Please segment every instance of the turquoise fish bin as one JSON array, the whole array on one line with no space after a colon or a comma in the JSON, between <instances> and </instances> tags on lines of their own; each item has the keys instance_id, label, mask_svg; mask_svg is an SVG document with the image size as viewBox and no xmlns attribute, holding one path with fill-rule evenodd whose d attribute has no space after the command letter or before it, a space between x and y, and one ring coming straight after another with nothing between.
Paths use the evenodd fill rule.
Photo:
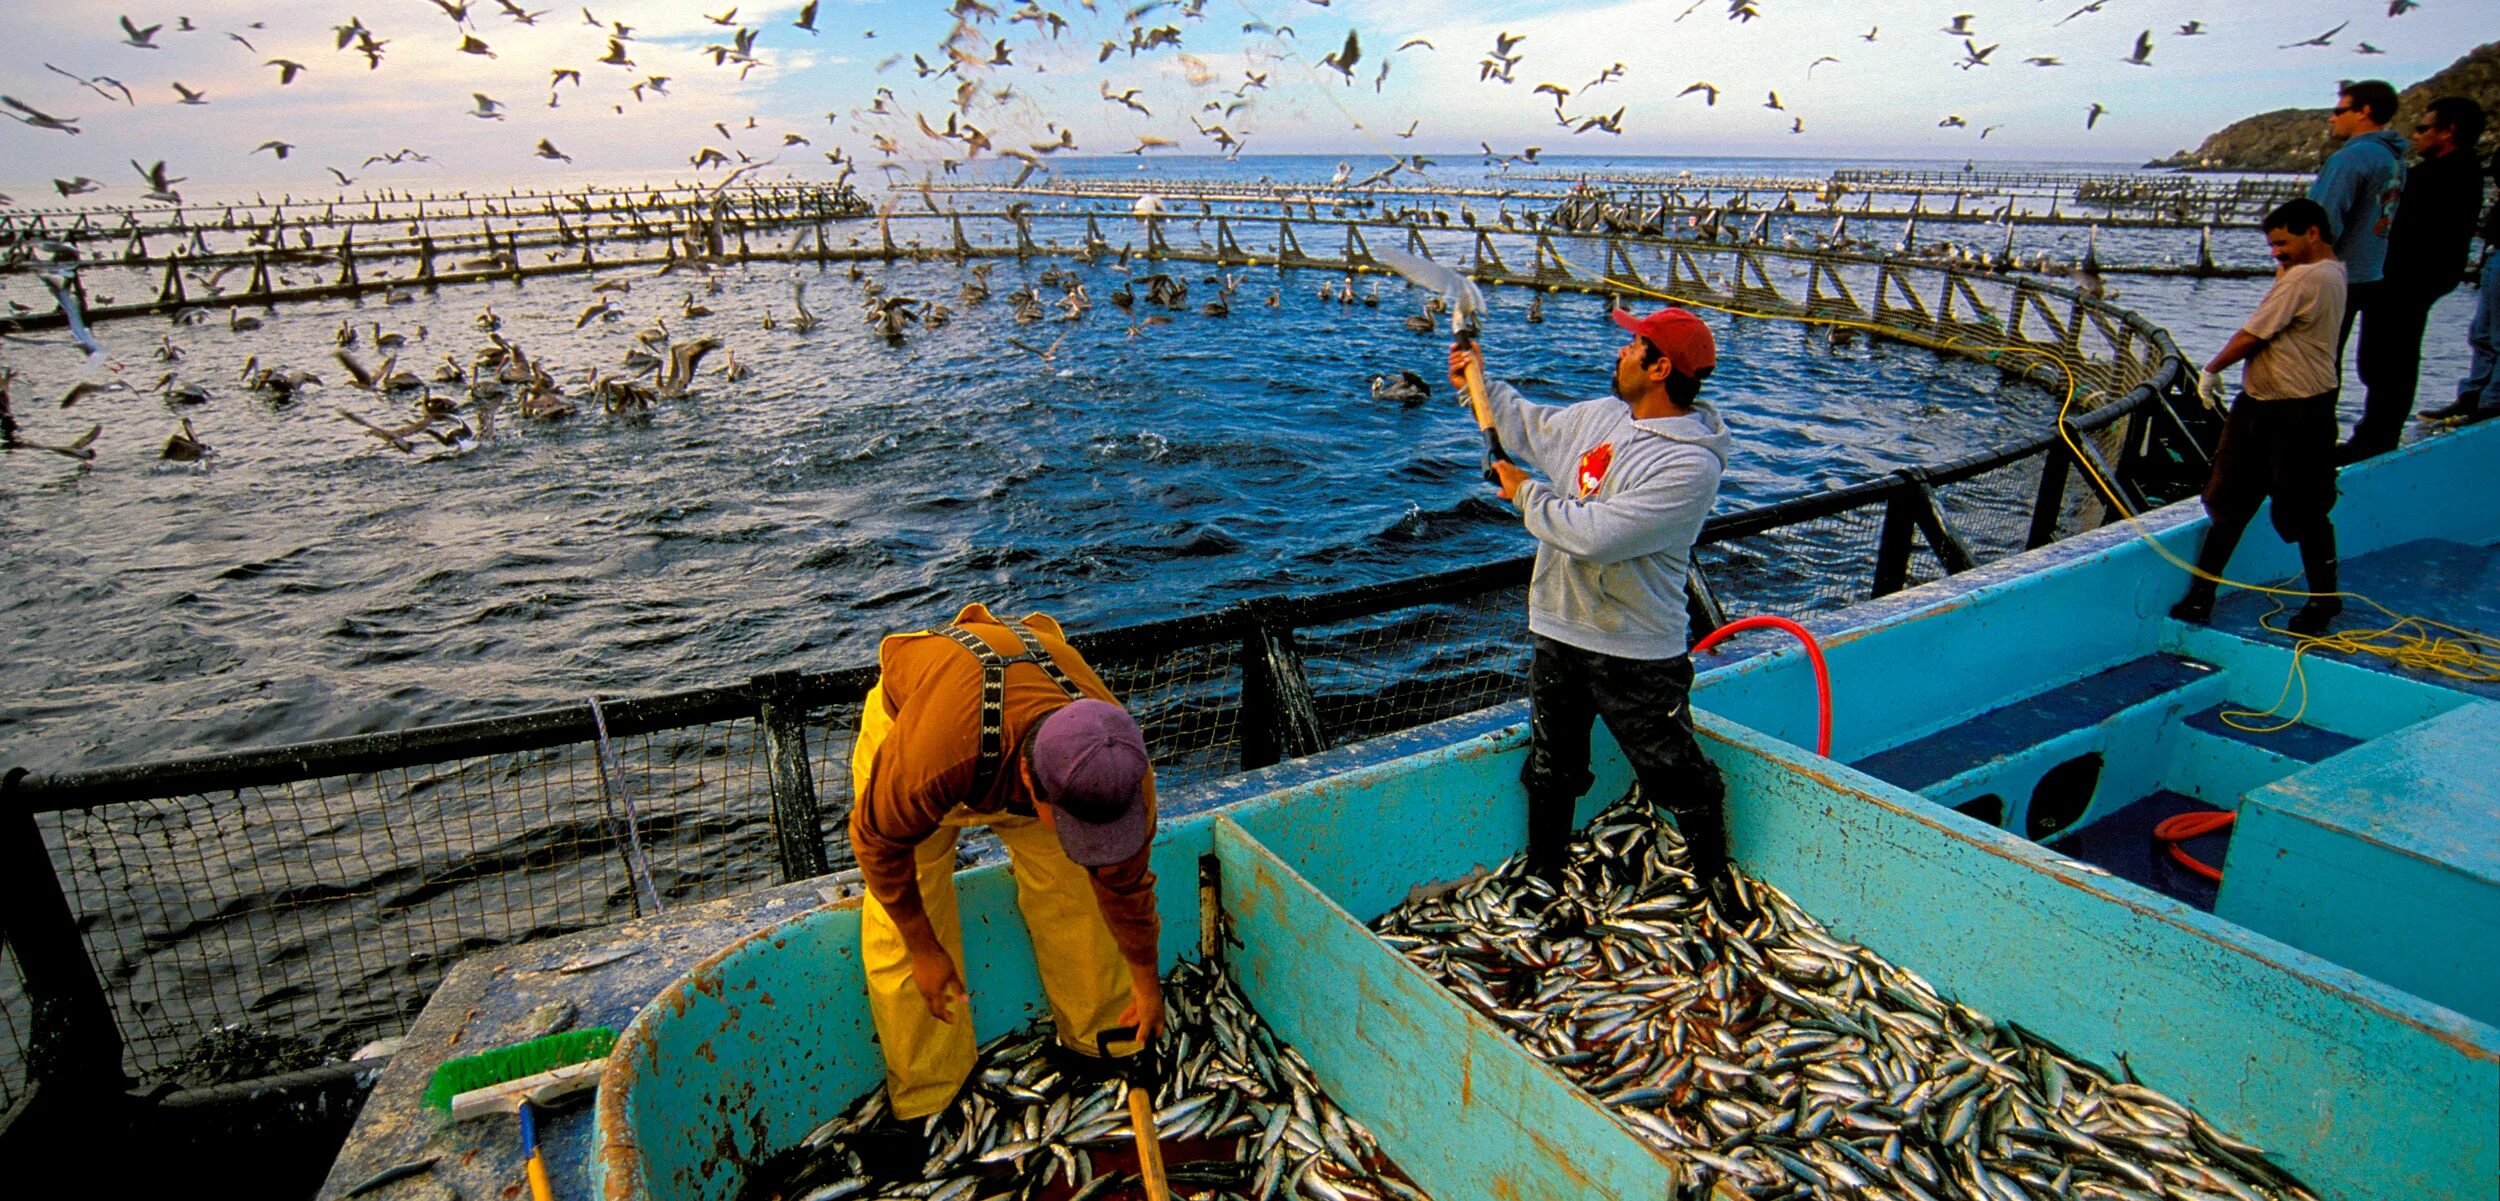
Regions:
<instances>
[{"instance_id":1,"label":"turquoise fish bin","mask_svg":"<svg viewBox=\"0 0 2500 1201\"><path fill-rule=\"evenodd\" d=\"M2028 1028L2113 1072L2120 1054L2147 1084L2196 1108L2223 1130L2262 1146L2328 1197L2489 1198L2500 1126L2500 1031L2148 891L2085 871L2023 840L1744 728L1705 719L1706 746L1730 777L1733 846L1747 867L1848 936L1923 974L1947 995ZM1601 1105L1425 976L1363 928L1419 884L1450 879L1515 852L1525 823L1516 780L1525 737L1514 705L1381 745L1328 752L1303 769L1316 777L1168 823L1156 849L1167 962L1194 944L1198 860L1213 854L1239 947L1230 953L1244 994L1411 1178L1437 1198L1655 1198L1673 1194L1676 1170ZM608 1201L727 1201L764 1157L795 1142L882 1079L857 957L854 903L823 907L735 943L660 994L627 1029L600 1085L592 1173ZM1040 993L1004 867L982 867L959 876L977 1034L987 1039L1032 1019ZM1599 797L1621 796L1628 774L1601 732Z\"/></svg>"}]
</instances>

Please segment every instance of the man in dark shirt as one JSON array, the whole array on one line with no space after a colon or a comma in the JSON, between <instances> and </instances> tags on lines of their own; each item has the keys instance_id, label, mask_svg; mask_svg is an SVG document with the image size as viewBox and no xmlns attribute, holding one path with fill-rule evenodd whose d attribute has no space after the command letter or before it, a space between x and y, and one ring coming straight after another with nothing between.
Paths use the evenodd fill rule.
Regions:
<instances>
[{"instance_id":1,"label":"man in dark shirt","mask_svg":"<svg viewBox=\"0 0 2500 1201\"><path fill-rule=\"evenodd\" d=\"M2481 203L2483 181L2472 151L2484 129L2485 115L2475 100L2450 96L2433 101L2414 131L2413 147L2424 157L2406 173L2403 195L2389 235L2384 277L2364 332L2365 356L2376 358L2379 368L2370 379L2364 414L2338 456L2342 462L2352 462L2394 449L2415 402L2424 332L2431 307L2461 282Z\"/></svg>"},{"instance_id":2,"label":"man in dark shirt","mask_svg":"<svg viewBox=\"0 0 2500 1201\"><path fill-rule=\"evenodd\" d=\"M2453 403L2420 414L2424 420L2481 420L2500 414L2500 330L2500 265L2500 256L2489 251L2500 244L2500 205L2495 205L2482 220L2481 234L2486 252L2480 279L2480 297L2468 334L2473 353L2470 373L2459 381ZM2473 159L2485 114L2470 100L2444 100L2433 104L2431 116L2438 119L2441 105L2454 105L2454 111L2471 112L2471 118L2455 123L2454 150L2447 158L2465 165L2475 203L2480 204L2483 178L2473 172ZM2460 244L2456 250L2461 258L2470 256L2470 245Z\"/></svg>"}]
</instances>

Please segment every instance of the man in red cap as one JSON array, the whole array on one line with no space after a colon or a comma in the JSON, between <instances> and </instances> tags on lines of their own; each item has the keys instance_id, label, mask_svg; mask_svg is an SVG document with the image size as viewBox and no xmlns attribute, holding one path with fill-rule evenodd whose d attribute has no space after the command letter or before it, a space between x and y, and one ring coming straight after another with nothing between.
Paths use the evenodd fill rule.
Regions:
<instances>
[{"instance_id":1,"label":"man in red cap","mask_svg":"<svg viewBox=\"0 0 2500 1201\"><path fill-rule=\"evenodd\" d=\"M888 637L880 647L880 681L867 697L852 762L854 794L849 831L867 894L862 903L862 954L872 1015L886 1061L888 1098L894 1119L920 1118L946 1108L976 1063L953 876L958 830L990 826L1009 851L1018 898L1063 1048L1090 1056L1102 1030L1135 1024L1148 1039L1164 1024L1157 972L1159 925L1149 864L1155 812L1153 776L1145 743L1134 722L1049 616L1003 621L976 603L941 629Z\"/></svg>"},{"instance_id":2,"label":"man in red cap","mask_svg":"<svg viewBox=\"0 0 2500 1201\"><path fill-rule=\"evenodd\" d=\"M1529 596L1531 743L1522 777L1528 796L1528 865L1538 876L1559 884L1577 800L1594 783L1589 767L1591 722L1602 715L1633 767L1640 791L1652 806L1673 814L1690 850L1694 873L1729 922L1744 920L1727 856L1721 774L1699 750L1687 702L1694 672L1689 657L1686 585L1692 546L1716 497L1731 438L1717 411L1699 395L1716 362L1715 341L1706 323L1681 308L1668 308L1636 320L1625 310L1611 314L1629 336L1616 357L1611 396L1560 406L1527 403L1508 383L1488 381L1487 402L1502 444L1526 466L1495 460L1501 498L1514 504L1539 545ZM1472 346L1451 351L1452 386L1464 395L1464 370L1482 352Z\"/></svg>"}]
</instances>

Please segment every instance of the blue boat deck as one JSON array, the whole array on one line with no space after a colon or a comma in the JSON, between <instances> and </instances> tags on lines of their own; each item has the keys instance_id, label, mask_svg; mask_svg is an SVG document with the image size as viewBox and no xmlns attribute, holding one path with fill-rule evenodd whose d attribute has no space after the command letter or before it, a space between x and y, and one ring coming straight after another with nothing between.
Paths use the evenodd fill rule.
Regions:
<instances>
[{"instance_id":1,"label":"blue boat deck","mask_svg":"<svg viewBox=\"0 0 2500 1201\"><path fill-rule=\"evenodd\" d=\"M2343 559L2341 589L2367 598L2395 614L2483 632L2500 631L2500 544L2431 538L2413 540ZM2212 623L2214 629L2269 646L2290 648L2294 639L2280 629L2289 611L2278 613L2278 598L2247 592L2229 592L2217 604ZM2399 664L2378 656L2345 656L2327 649L2310 652L2368 668L2500 701L2500 680L2471 681ZM2397 622L2367 603L2350 600L2332 628L2336 633L2385 627ZM2500 645L2493 645L2485 653L2500 654Z\"/></svg>"},{"instance_id":2,"label":"blue boat deck","mask_svg":"<svg viewBox=\"0 0 2500 1201\"><path fill-rule=\"evenodd\" d=\"M2218 888L2175 862L2151 832L2158 821L2178 813L2238 807L2243 794L2309 766L2347 755L2398 729L2375 711L2325 717L2305 673L2320 659L2435 687L2455 706L2476 697L2500 699L2500 681L2466 679L2389 658L2310 644L2293 674L2294 638L2281 629L2287 606L2274 595L2234 590L2223 599L2206 631L2173 623L2176 644L2002 701L1933 732L1856 757L1850 766L2182 901L2212 911ZM2337 630L2367 631L2396 625L2389 612L2468 630L2500 628L2500 548L2447 539L2415 539L2355 556L2344 564L2344 589L2374 602L2350 600ZM2171 768L2128 786L2104 788L2100 777L2115 760L2166 756ZM2198 838L2189 852L2211 865L2222 863L2226 830ZM2213 770L2211 764L2232 762L2238 770Z\"/></svg>"}]
</instances>

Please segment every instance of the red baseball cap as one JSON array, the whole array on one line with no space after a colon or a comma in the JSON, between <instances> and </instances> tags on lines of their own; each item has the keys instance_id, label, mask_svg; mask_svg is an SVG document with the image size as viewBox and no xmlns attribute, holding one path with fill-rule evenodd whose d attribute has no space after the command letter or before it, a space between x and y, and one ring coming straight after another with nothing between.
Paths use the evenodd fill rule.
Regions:
<instances>
[{"instance_id":1,"label":"red baseball cap","mask_svg":"<svg viewBox=\"0 0 2500 1201\"><path fill-rule=\"evenodd\" d=\"M1715 339L1708 326L1694 314L1681 308L1670 307L1635 320L1627 310L1618 309L1611 312L1612 319L1625 330L1645 339L1667 356L1673 369L1688 376L1714 367L1716 359Z\"/></svg>"}]
</instances>

